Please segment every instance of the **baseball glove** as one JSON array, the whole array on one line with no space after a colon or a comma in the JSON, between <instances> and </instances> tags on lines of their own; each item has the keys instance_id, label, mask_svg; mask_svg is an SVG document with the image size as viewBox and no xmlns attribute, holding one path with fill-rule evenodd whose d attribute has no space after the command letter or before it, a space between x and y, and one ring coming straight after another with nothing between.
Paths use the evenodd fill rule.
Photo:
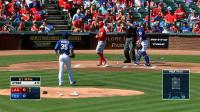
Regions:
<instances>
[{"instance_id":1,"label":"baseball glove","mask_svg":"<svg viewBox=\"0 0 200 112\"><path fill-rule=\"evenodd\" d=\"M142 47L141 43L136 43L136 49L142 49Z\"/></svg>"}]
</instances>

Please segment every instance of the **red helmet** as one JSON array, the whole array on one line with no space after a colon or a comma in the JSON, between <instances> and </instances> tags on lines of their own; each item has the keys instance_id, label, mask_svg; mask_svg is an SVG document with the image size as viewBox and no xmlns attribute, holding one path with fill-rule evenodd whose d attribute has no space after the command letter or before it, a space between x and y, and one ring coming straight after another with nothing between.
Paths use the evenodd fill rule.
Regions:
<instances>
[{"instance_id":1,"label":"red helmet","mask_svg":"<svg viewBox=\"0 0 200 112\"><path fill-rule=\"evenodd\" d=\"M101 20L98 24L99 28L101 28L105 25L104 24Z\"/></svg>"}]
</instances>

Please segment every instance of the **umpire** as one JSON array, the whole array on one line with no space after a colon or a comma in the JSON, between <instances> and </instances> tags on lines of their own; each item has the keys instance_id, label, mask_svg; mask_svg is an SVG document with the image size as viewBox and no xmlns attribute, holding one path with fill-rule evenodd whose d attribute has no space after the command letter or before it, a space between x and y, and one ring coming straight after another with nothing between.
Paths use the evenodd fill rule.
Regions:
<instances>
[{"instance_id":1,"label":"umpire","mask_svg":"<svg viewBox=\"0 0 200 112\"><path fill-rule=\"evenodd\" d=\"M127 22L125 23L126 25L126 32L125 39L126 37L125 41L124 50L124 54L125 58L124 63L131 63L131 59L133 62L136 60L135 55L135 48L137 39L136 32L136 28L133 24L133 21L131 19L127 19Z\"/></svg>"}]
</instances>

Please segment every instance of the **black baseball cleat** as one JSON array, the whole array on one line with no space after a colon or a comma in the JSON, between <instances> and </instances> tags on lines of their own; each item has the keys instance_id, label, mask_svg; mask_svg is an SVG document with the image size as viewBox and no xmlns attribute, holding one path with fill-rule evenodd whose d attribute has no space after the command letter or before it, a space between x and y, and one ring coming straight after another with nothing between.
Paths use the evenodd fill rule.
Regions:
<instances>
[{"instance_id":1,"label":"black baseball cleat","mask_svg":"<svg viewBox=\"0 0 200 112\"><path fill-rule=\"evenodd\" d=\"M72 86L76 84L76 81L73 81L73 82L69 84Z\"/></svg>"},{"instance_id":2,"label":"black baseball cleat","mask_svg":"<svg viewBox=\"0 0 200 112\"><path fill-rule=\"evenodd\" d=\"M144 66L151 67L151 66L150 62L149 64L145 64Z\"/></svg>"},{"instance_id":3,"label":"black baseball cleat","mask_svg":"<svg viewBox=\"0 0 200 112\"><path fill-rule=\"evenodd\" d=\"M131 63L131 61L130 60L126 60L122 63Z\"/></svg>"}]
</instances>

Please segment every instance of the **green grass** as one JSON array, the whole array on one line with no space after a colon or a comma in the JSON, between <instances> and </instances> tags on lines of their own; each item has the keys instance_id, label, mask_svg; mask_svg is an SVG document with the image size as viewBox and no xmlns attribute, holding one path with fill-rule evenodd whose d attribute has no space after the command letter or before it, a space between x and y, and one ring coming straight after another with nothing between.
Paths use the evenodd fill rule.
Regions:
<instances>
[{"instance_id":1,"label":"green grass","mask_svg":"<svg viewBox=\"0 0 200 112\"><path fill-rule=\"evenodd\" d=\"M200 98L199 88L200 82L200 74L191 74L191 99L183 101L168 101L162 100L162 77L161 72L116 72L84 71L79 70L74 72L74 78L78 81L78 85L82 87L86 86L87 87L115 88L116 88L145 91L144 95L135 96L119 97L95 98L73 99L43 99L40 101L10 101L8 96L0 96L0 112L199 112L200 102L199 104ZM0 72L0 87L1 89L5 88L9 88L9 80L10 76L22 75L25 76L42 76L42 86L57 86L57 76L56 78L57 71L53 70L49 70L47 71L39 71L7 72ZM65 78L67 79L67 75Z\"/></svg>"},{"instance_id":2,"label":"green grass","mask_svg":"<svg viewBox=\"0 0 200 112\"><path fill-rule=\"evenodd\" d=\"M0 66L9 66L11 64L26 62L30 62L49 61L54 61L56 60L56 56L52 54L44 54L40 55L27 55L9 56L0 56ZM150 57L151 61L162 61L179 62L187 62L200 63L200 56L196 56L182 55L151 55ZM98 58L96 54L76 54L76 58L72 59L75 60L97 60ZM122 54L107 54L105 55L108 60L124 60L124 58Z\"/></svg>"}]
</instances>

